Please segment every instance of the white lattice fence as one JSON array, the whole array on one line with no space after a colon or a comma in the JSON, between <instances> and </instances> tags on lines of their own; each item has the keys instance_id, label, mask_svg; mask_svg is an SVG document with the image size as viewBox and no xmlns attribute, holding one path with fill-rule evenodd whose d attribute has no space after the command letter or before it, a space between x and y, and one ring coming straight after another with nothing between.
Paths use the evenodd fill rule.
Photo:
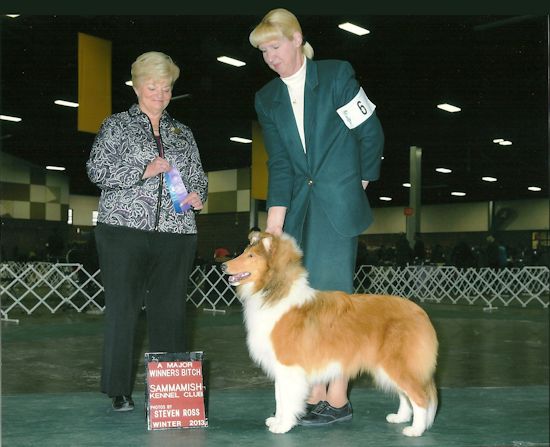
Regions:
<instances>
[{"instance_id":1,"label":"white lattice fence","mask_svg":"<svg viewBox=\"0 0 550 447\"><path fill-rule=\"evenodd\" d=\"M356 282L370 293L399 295L424 302L478 304L483 304L490 307L516 305L525 306L535 304L547 308L549 304L549 293L550 271L547 267L539 266L497 269L485 268L473 268L461 269L450 266L413 266L401 268L395 267L384 267L362 266L356 273Z\"/></svg>"},{"instance_id":2,"label":"white lattice fence","mask_svg":"<svg viewBox=\"0 0 550 447\"><path fill-rule=\"evenodd\" d=\"M491 307L517 305L524 307L528 305L548 308L550 273L548 267L529 267L494 270L489 268L470 269L460 269L453 267L412 266L403 268L393 267L361 266L355 274L355 290L360 293L394 294L423 302L477 304ZM103 290L98 271L91 274L85 270L81 264L23 263L9 262L0 264L1 317L8 320L10 313L19 312L30 314L39 310L44 310L54 313L62 309L73 309L79 312L92 310L103 311ZM190 277L187 300L194 305L210 310L217 310L238 303L234 288L229 286L219 266L196 266Z\"/></svg>"},{"instance_id":3,"label":"white lattice fence","mask_svg":"<svg viewBox=\"0 0 550 447\"><path fill-rule=\"evenodd\" d=\"M209 305L211 310L217 310L222 306L226 307L237 301L234 288L228 284L226 277L222 272L219 265L211 265L207 266L197 266L193 271L189 278L188 295L187 299L193 303L197 308L202 306Z\"/></svg>"},{"instance_id":4,"label":"white lattice fence","mask_svg":"<svg viewBox=\"0 0 550 447\"><path fill-rule=\"evenodd\" d=\"M16 309L31 314L40 308L44 308L53 313L67 307L75 309L79 312L94 307L99 310L103 310L103 306L98 303L104 289L98 279L99 271L92 274L88 273L81 264L72 263L58 264L43 262L21 263L9 262L0 264L0 278L1 282L0 291L2 302L1 315L6 319L10 312Z\"/></svg>"}]
</instances>

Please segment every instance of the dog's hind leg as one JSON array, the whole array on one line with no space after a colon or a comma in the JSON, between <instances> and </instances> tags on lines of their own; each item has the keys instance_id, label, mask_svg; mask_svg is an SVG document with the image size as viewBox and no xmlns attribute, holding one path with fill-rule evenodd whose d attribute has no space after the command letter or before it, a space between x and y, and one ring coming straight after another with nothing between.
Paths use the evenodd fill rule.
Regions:
<instances>
[{"instance_id":1,"label":"dog's hind leg","mask_svg":"<svg viewBox=\"0 0 550 447\"><path fill-rule=\"evenodd\" d=\"M433 378L428 383L423 386L412 387L407 394L411 403L413 411L413 421L412 425L404 428L402 432L404 435L414 437L422 435L424 431L432 426L436 414L438 401L437 398L437 392Z\"/></svg>"},{"instance_id":2,"label":"dog's hind leg","mask_svg":"<svg viewBox=\"0 0 550 447\"><path fill-rule=\"evenodd\" d=\"M402 433L407 436L421 436L425 430L430 428L434 421L435 415L437 411L438 400L436 386L432 377L428 382L422 386L418 385L411 387L407 395L409 397L413 410L413 421L412 425L404 428Z\"/></svg>"},{"instance_id":3,"label":"dog's hind leg","mask_svg":"<svg viewBox=\"0 0 550 447\"><path fill-rule=\"evenodd\" d=\"M427 412L427 416L426 429L430 428L433 424L436 415L438 404L438 398L436 386L434 380L432 379L427 388L427 392L429 397L429 402Z\"/></svg>"},{"instance_id":4,"label":"dog's hind leg","mask_svg":"<svg viewBox=\"0 0 550 447\"><path fill-rule=\"evenodd\" d=\"M276 368L275 377L275 387L276 409L275 416L267 418L265 422L269 429L273 433L286 433L297 424L298 420L303 414L305 410L305 403L309 390L309 385L304 370L298 367L289 367L280 365Z\"/></svg>"},{"instance_id":5,"label":"dog's hind leg","mask_svg":"<svg viewBox=\"0 0 550 447\"><path fill-rule=\"evenodd\" d=\"M386 417L387 422L394 423L402 423L410 421L413 414L413 411L410 404L407 396L403 392L399 392L399 407L397 413L388 414Z\"/></svg>"},{"instance_id":6,"label":"dog's hind leg","mask_svg":"<svg viewBox=\"0 0 550 447\"><path fill-rule=\"evenodd\" d=\"M434 397L435 387L432 380L427 386L422 384L411 375L398 374L394 374L397 380L391 377L391 372L381 368L376 371L375 378L376 383L384 389L389 390L397 390L399 394L400 402L399 408L397 413L387 415L386 420L391 423L397 423L408 422L412 416L412 425L404 428L402 432L404 435L414 437L421 436L426 429L430 427L435 414L435 410L433 402L437 402L437 396Z\"/></svg>"},{"instance_id":7,"label":"dog's hind leg","mask_svg":"<svg viewBox=\"0 0 550 447\"><path fill-rule=\"evenodd\" d=\"M421 436L427 427L427 408L419 406L415 402L411 400L411 404L413 409L413 421L412 425L404 428L402 432L405 436L414 437Z\"/></svg>"}]
</instances>

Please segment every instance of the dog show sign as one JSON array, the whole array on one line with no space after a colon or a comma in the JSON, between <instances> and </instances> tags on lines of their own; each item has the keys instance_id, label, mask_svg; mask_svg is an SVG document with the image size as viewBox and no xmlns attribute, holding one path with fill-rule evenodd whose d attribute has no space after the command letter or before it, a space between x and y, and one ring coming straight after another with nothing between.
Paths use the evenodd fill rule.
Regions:
<instances>
[{"instance_id":1,"label":"dog show sign","mask_svg":"<svg viewBox=\"0 0 550 447\"><path fill-rule=\"evenodd\" d=\"M176 428L185 428L208 427L208 421L205 411L205 407L203 375L203 352L198 351L182 353L145 353L146 379L146 392L145 400L147 423L148 430L160 430Z\"/></svg>"}]
</instances>

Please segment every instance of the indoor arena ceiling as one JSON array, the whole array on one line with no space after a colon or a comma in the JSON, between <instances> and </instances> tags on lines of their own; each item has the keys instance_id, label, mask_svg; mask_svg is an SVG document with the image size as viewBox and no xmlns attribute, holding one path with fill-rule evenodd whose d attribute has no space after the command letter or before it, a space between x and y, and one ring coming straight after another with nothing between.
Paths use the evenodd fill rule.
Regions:
<instances>
[{"instance_id":1,"label":"indoor arena ceiling","mask_svg":"<svg viewBox=\"0 0 550 447\"><path fill-rule=\"evenodd\" d=\"M315 50L315 59L337 58L350 61L369 98L374 102L386 136L385 151L380 180L369 185L368 196L373 206L407 206L409 190L402 185L409 180L409 155L411 146L422 147L422 200L424 204L535 198L548 197L548 17L544 15L323 15L298 14L305 36ZM205 170L212 171L251 166L251 145L232 142L230 136L251 137L251 123L255 119L254 92L275 76L264 63L260 53L248 44L248 35L264 14L230 15L56 15L21 15L16 18L1 17L1 114L23 118L20 122L0 121L2 150L40 166L65 165L72 194L99 195L99 191L87 178L84 167L95 135L77 131L77 109L54 105L54 99L78 101L77 32L81 32L112 41L112 113L127 109L135 100L134 91L124 83L130 79L130 65L143 51L158 50L169 54L181 68L181 76L175 86L169 113L192 128L197 141ZM349 21L371 31L362 37L341 30L338 24ZM223 54L247 63L239 68L216 61ZM436 107L443 102L459 107L462 111L452 114ZM500 138L513 144L505 146L492 141ZM442 166L453 171L447 174L434 171ZM392 197L392 202L380 201L380 196ZM541 187L541 192L527 190L531 186ZM465 192L466 196L452 196L451 192ZM482 181L485 176L496 178L494 182Z\"/></svg>"}]
</instances>

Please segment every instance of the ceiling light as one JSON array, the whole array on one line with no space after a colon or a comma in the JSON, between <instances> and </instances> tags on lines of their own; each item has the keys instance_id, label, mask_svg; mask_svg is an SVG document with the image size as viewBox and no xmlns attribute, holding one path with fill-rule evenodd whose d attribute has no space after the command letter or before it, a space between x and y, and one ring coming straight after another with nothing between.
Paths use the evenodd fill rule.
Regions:
<instances>
[{"instance_id":1,"label":"ceiling light","mask_svg":"<svg viewBox=\"0 0 550 447\"><path fill-rule=\"evenodd\" d=\"M46 166L47 171L48 170L57 171L65 171L66 167L56 166L48 165L50 166Z\"/></svg>"},{"instance_id":2,"label":"ceiling light","mask_svg":"<svg viewBox=\"0 0 550 447\"><path fill-rule=\"evenodd\" d=\"M450 193L452 194L450 195L454 196L458 196L463 197L461 196L466 196L466 194L467 193L458 191L454 191Z\"/></svg>"},{"instance_id":3,"label":"ceiling light","mask_svg":"<svg viewBox=\"0 0 550 447\"><path fill-rule=\"evenodd\" d=\"M378 198L380 199L378 200L385 201L392 201L392 198L390 197L382 196Z\"/></svg>"},{"instance_id":4,"label":"ceiling light","mask_svg":"<svg viewBox=\"0 0 550 447\"><path fill-rule=\"evenodd\" d=\"M497 178L492 177L488 176L484 176L483 178L482 176L482 180L488 182L496 182L497 180Z\"/></svg>"},{"instance_id":5,"label":"ceiling light","mask_svg":"<svg viewBox=\"0 0 550 447\"><path fill-rule=\"evenodd\" d=\"M6 16L12 18L16 18L20 16L19 14L6 14Z\"/></svg>"},{"instance_id":6,"label":"ceiling light","mask_svg":"<svg viewBox=\"0 0 550 447\"><path fill-rule=\"evenodd\" d=\"M498 139L493 139L493 143L499 143L505 140L501 138L496 138Z\"/></svg>"},{"instance_id":7,"label":"ceiling light","mask_svg":"<svg viewBox=\"0 0 550 447\"><path fill-rule=\"evenodd\" d=\"M240 67L246 65L246 63L236 59L229 57L225 56L221 56L217 58L218 61L224 63L238 67Z\"/></svg>"},{"instance_id":8,"label":"ceiling light","mask_svg":"<svg viewBox=\"0 0 550 447\"><path fill-rule=\"evenodd\" d=\"M79 105L78 103L62 100L55 100L54 103L61 106L73 107L74 108L78 107Z\"/></svg>"},{"instance_id":9,"label":"ceiling light","mask_svg":"<svg viewBox=\"0 0 550 447\"><path fill-rule=\"evenodd\" d=\"M507 140L502 140L504 141L501 141L497 144L505 146L512 145L512 142Z\"/></svg>"},{"instance_id":10,"label":"ceiling light","mask_svg":"<svg viewBox=\"0 0 550 447\"><path fill-rule=\"evenodd\" d=\"M541 188L536 186L531 186L527 188L528 190L536 192L541 191Z\"/></svg>"},{"instance_id":11,"label":"ceiling light","mask_svg":"<svg viewBox=\"0 0 550 447\"><path fill-rule=\"evenodd\" d=\"M362 36L370 33L370 31L366 29L348 22L337 25L339 28L357 35Z\"/></svg>"},{"instance_id":12,"label":"ceiling light","mask_svg":"<svg viewBox=\"0 0 550 447\"><path fill-rule=\"evenodd\" d=\"M231 137L230 140L235 142L242 143L250 143L253 141L251 140L246 138L238 137Z\"/></svg>"},{"instance_id":13,"label":"ceiling light","mask_svg":"<svg viewBox=\"0 0 550 447\"><path fill-rule=\"evenodd\" d=\"M447 103L442 103L444 104L439 104L436 106L440 109L453 113L461 111L461 109L460 108Z\"/></svg>"},{"instance_id":14,"label":"ceiling light","mask_svg":"<svg viewBox=\"0 0 550 447\"><path fill-rule=\"evenodd\" d=\"M412 187L411 186L411 184L407 182L405 183L403 183L402 186L408 188Z\"/></svg>"},{"instance_id":15,"label":"ceiling light","mask_svg":"<svg viewBox=\"0 0 550 447\"><path fill-rule=\"evenodd\" d=\"M438 172L447 174L452 172L452 170L447 168L439 167L441 168L438 168L434 169Z\"/></svg>"},{"instance_id":16,"label":"ceiling light","mask_svg":"<svg viewBox=\"0 0 550 447\"><path fill-rule=\"evenodd\" d=\"M190 98L191 96L191 94L187 93L171 97L171 101L173 101L181 99Z\"/></svg>"},{"instance_id":17,"label":"ceiling light","mask_svg":"<svg viewBox=\"0 0 550 447\"><path fill-rule=\"evenodd\" d=\"M14 122L18 122L22 121L22 118L12 116L4 115L0 115L0 120L10 121Z\"/></svg>"}]
</instances>

